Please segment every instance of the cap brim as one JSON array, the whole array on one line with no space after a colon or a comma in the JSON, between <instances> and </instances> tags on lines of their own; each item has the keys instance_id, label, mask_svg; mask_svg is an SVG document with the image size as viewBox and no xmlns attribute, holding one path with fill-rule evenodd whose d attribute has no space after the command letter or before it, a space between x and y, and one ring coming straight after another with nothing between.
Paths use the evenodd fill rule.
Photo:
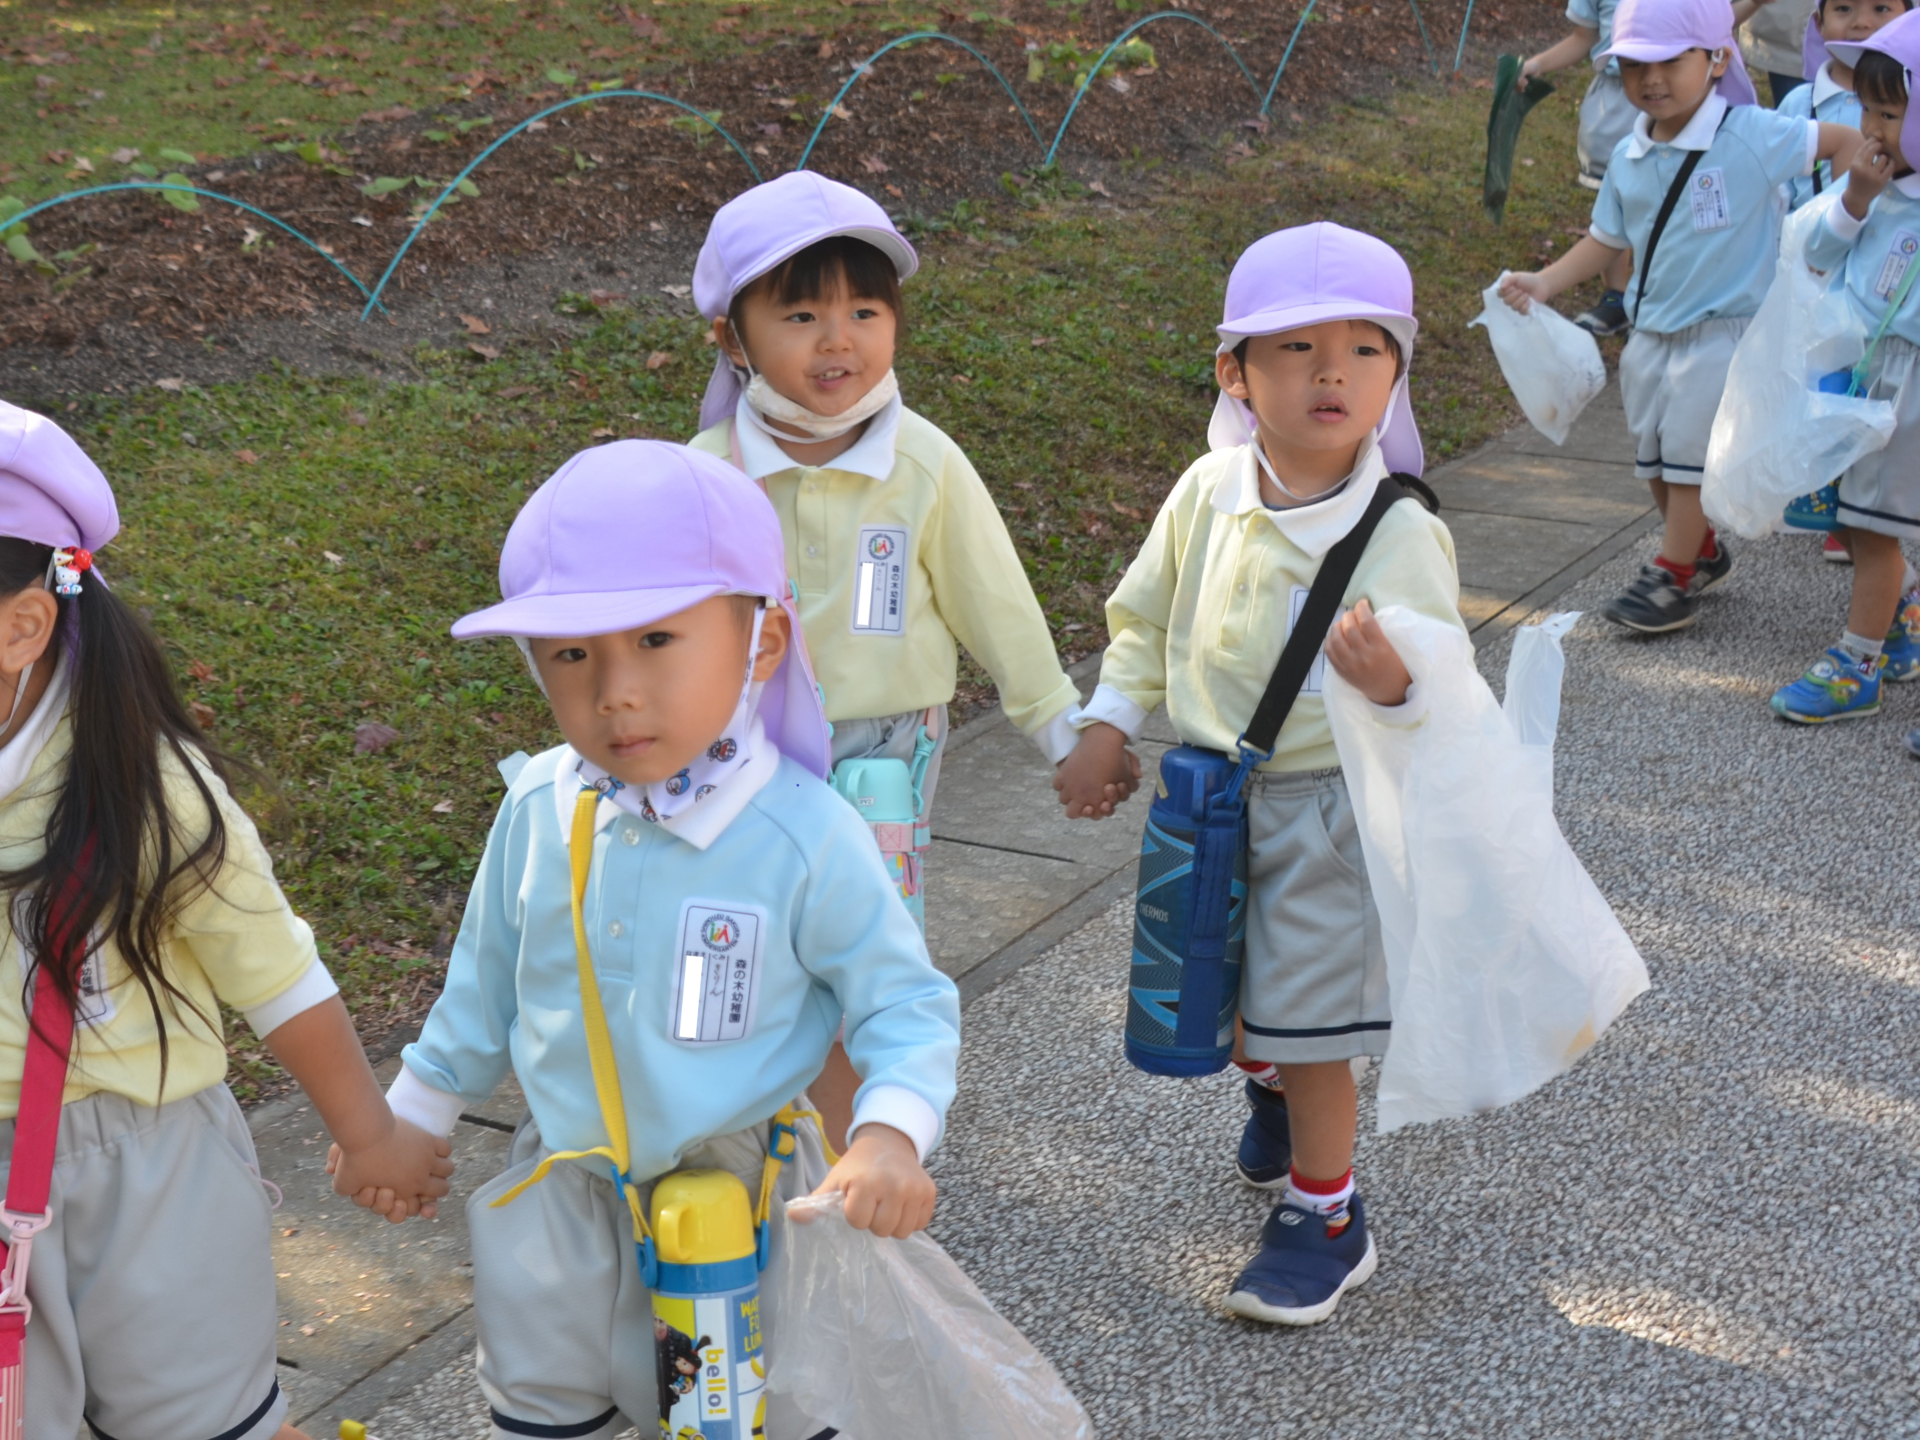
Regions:
<instances>
[{"instance_id":1,"label":"cap brim","mask_svg":"<svg viewBox=\"0 0 1920 1440\"><path fill-rule=\"evenodd\" d=\"M718 586L684 587L613 592L542 594L521 596L463 617L450 628L454 639L467 639L500 636L545 638L605 635L657 622L715 596L732 592Z\"/></svg>"},{"instance_id":2,"label":"cap brim","mask_svg":"<svg viewBox=\"0 0 1920 1440\"><path fill-rule=\"evenodd\" d=\"M1410 347L1418 332L1418 321L1403 312L1362 303L1331 302L1317 305L1276 308L1237 318L1234 324L1217 326L1217 333L1229 347L1241 340L1338 320L1367 320L1381 325L1405 347Z\"/></svg>"},{"instance_id":3,"label":"cap brim","mask_svg":"<svg viewBox=\"0 0 1920 1440\"><path fill-rule=\"evenodd\" d=\"M901 281L909 278L918 270L918 256L908 242L896 232L876 227L844 226L820 228L797 234L767 258L761 268L751 275L742 277L736 283L735 294L802 251L825 240L841 237L857 239L876 247L891 260Z\"/></svg>"},{"instance_id":4,"label":"cap brim","mask_svg":"<svg viewBox=\"0 0 1920 1440\"><path fill-rule=\"evenodd\" d=\"M1692 43L1636 42L1630 41L1616 44L1601 52L1597 59L1624 59L1646 63L1657 63L1670 60L1693 49L1713 49L1718 47Z\"/></svg>"},{"instance_id":5,"label":"cap brim","mask_svg":"<svg viewBox=\"0 0 1920 1440\"><path fill-rule=\"evenodd\" d=\"M1849 68L1853 68L1857 66L1861 57L1867 52L1888 53L1869 43L1825 41L1825 47L1831 55Z\"/></svg>"}]
</instances>

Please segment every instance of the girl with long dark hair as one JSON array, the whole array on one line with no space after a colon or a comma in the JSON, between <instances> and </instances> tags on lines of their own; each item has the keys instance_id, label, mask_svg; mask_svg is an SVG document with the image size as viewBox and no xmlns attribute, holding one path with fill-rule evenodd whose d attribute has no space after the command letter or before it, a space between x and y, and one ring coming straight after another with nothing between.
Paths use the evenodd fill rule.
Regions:
<instances>
[{"instance_id":1,"label":"girl with long dark hair","mask_svg":"<svg viewBox=\"0 0 1920 1440\"><path fill-rule=\"evenodd\" d=\"M220 1001L237 1009L307 1092L341 1148L335 1189L396 1219L431 1213L452 1169L447 1145L392 1117L309 929L286 905L257 832L228 791L229 763L207 741L178 697L159 641L147 624L109 589L93 556L118 530L118 510L105 477L63 430L45 418L0 401L0 870L0 938L18 966L0 965L0 1162L7 1190L0 1235L10 1251L0 1278L0 1429L16 1434L24 1353L25 1433L36 1437L90 1433L115 1440L299 1440L275 1380L276 1309L268 1205L246 1122L226 1084Z\"/></svg>"}]
</instances>

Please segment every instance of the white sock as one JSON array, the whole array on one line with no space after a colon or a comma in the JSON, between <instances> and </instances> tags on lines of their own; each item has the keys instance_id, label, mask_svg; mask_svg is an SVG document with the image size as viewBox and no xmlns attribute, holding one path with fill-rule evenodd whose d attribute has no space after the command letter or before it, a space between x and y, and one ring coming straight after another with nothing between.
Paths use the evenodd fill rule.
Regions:
<instances>
[{"instance_id":1,"label":"white sock","mask_svg":"<svg viewBox=\"0 0 1920 1440\"><path fill-rule=\"evenodd\" d=\"M1345 1210L1355 1190L1351 1168L1338 1185L1331 1189L1325 1188L1329 1182L1306 1181L1314 1190L1302 1189L1299 1182L1303 1179L1296 1169L1291 1169L1287 1188L1282 1203L1308 1212L1325 1216L1333 1216Z\"/></svg>"},{"instance_id":2,"label":"white sock","mask_svg":"<svg viewBox=\"0 0 1920 1440\"><path fill-rule=\"evenodd\" d=\"M1884 652L1884 639L1872 640L1855 634L1849 630L1843 632L1840 642L1840 648L1847 653L1860 664L1865 665L1875 660Z\"/></svg>"}]
</instances>

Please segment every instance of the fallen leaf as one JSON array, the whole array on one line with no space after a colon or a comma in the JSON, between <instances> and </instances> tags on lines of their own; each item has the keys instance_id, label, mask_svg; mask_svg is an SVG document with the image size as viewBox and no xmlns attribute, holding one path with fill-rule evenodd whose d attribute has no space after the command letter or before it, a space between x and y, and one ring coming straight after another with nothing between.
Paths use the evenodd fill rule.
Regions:
<instances>
[{"instance_id":1,"label":"fallen leaf","mask_svg":"<svg viewBox=\"0 0 1920 1440\"><path fill-rule=\"evenodd\" d=\"M404 104L396 104L389 107L368 111L359 116L359 123L389 123L404 120L411 117L415 112Z\"/></svg>"},{"instance_id":2,"label":"fallen leaf","mask_svg":"<svg viewBox=\"0 0 1920 1440\"><path fill-rule=\"evenodd\" d=\"M171 393L179 393L183 391L186 381L180 377L168 377L158 379L154 382L156 387Z\"/></svg>"},{"instance_id":3,"label":"fallen leaf","mask_svg":"<svg viewBox=\"0 0 1920 1440\"><path fill-rule=\"evenodd\" d=\"M244 248L250 248L259 242L263 237L263 232L251 225L245 225L243 229L242 244Z\"/></svg>"},{"instance_id":4,"label":"fallen leaf","mask_svg":"<svg viewBox=\"0 0 1920 1440\"><path fill-rule=\"evenodd\" d=\"M375 222L370 217L363 215L356 215L351 218L351 223L359 226L371 228Z\"/></svg>"},{"instance_id":5,"label":"fallen leaf","mask_svg":"<svg viewBox=\"0 0 1920 1440\"><path fill-rule=\"evenodd\" d=\"M666 285L659 288L662 292L676 298L688 298L691 294L691 285Z\"/></svg>"},{"instance_id":6,"label":"fallen leaf","mask_svg":"<svg viewBox=\"0 0 1920 1440\"><path fill-rule=\"evenodd\" d=\"M141 152L138 148L130 147L121 147L113 152L110 158L117 164L126 165L131 163L140 157Z\"/></svg>"},{"instance_id":7,"label":"fallen leaf","mask_svg":"<svg viewBox=\"0 0 1920 1440\"><path fill-rule=\"evenodd\" d=\"M1253 131L1259 134L1266 134L1270 127L1270 121L1265 116L1257 116L1240 121L1242 127Z\"/></svg>"},{"instance_id":8,"label":"fallen leaf","mask_svg":"<svg viewBox=\"0 0 1920 1440\"><path fill-rule=\"evenodd\" d=\"M202 661L195 661L189 667L189 674L197 683L207 683L217 678L214 671Z\"/></svg>"},{"instance_id":9,"label":"fallen leaf","mask_svg":"<svg viewBox=\"0 0 1920 1440\"><path fill-rule=\"evenodd\" d=\"M67 164L72 158L72 151L64 149L54 149L46 152L43 158L45 163L58 166Z\"/></svg>"},{"instance_id":10,"label":"fallen leaf","mask_svg":"<svg viewBox=\"0 0 1920 1440\"><path fill-rule=\"evenodd\" d=\"M1102 181L1094 180L1088 187L1090 192L1107 198L1112 198L1111 193Z\"/></svg>"},{"instance_id":11,"label":"fallen leaf","mask_svg":"<svg viewBox=\"0 0 1920 1440\"><path fill-rule=\"evenodd\" d=\"M354 748L356 754L376 754L382 752L400 738L400 733L394 728L379 722L364 722L354 729Z\"/></svg>"},{"instance_id":12,"label":"fallen leaf","mask_svg":"<svg viewBox=\"0 0 1920 1440\"><path fill-rule=\"evenodd\" d=\"M1067 624L1063 628L1064 631L1069 633L1083 630L1087 628L1083 623L1077 622Z\"/></svg>"},{"instance_id":13,"label":"fallen leaf","mask_svg":"<svg viewBox=\"0 0 1920 1440\"><path fill-rule=\"evenodd\" d=\"M834 117L839 118L845 121L851 121L853 117L843 104L836 104L831 112Z\"/></svg>"},{"instance_id":14,"label":"fallen leaf","mask_svg":"<svg viewBox=\"0 0 1920 1440\"><path fill-rule=\"evenodd\" d=\"M491 333L491 326L478 317L470 314L460 313L459 318L470 335L486 335Z\"/></svg>"},{"instance_id":15,"label":"fallen leaf","mask_svg":"<svg viewBox=\"0 0 1920 1440\"><path fill-rule=\"evenodd\" d=\"M973 383L971 377L956 374L952 377L956 383L970 385Z\"/></svg>"},{"instance_id":16,"label":"fallen leaf","mask_svg":"<svg viewBox=\"0 0 1920 1440\"><path fill-rule=\"evenodd\" d=\"M884 187L888 193L896 198L904 199L904 192L896 185L889 183Z\"/></svg>"},{"instance_id":17,"label":"fallen leaf","mask_svg":"<svg viewBox=\"0 0 1920 1440\"><path fill-rule=\"evenodd\" d=\"M590 431L590 438L609 438L614 437L617 433L614 429L607 427L596 427Z\"/></svg>"},{"instance_id":18,"label":"fallen leaf","mask_svg":"<svg viewBox=\"0 0 1920 1440\"><path fill-rule=\"evenodd\" d=\"M1124 75L1116 74L1108 78L1107 83L1110 89L1122 95L1130 93L1133 87Z\"/></svg>"},{"instance_id":19,"label":"fallen leaf","mask_svg":"<svg viewBox=\"0 0 1920 1440\"><path fill-rule=\"evenodd\" d=\"M831 40L822 40L817 51L817 59L828 59L834 56L835 48Z\"/></svg>"},{"instance_id":20,"label":"fallen leaf","mask_svg":"<svg viewBox=\"0 0 1920 1440\"><path fill-rule=\"evenodd\" d=\"M305 1325L300 1328L300 1335L310 1337L316 1333L316 1328L312 1324Z\"/></svg>"},{"instance_id":21,"label":"fallen leaf","mask_svg":"<svg viewBox=\"0 0 1920 1440\"><path fill-rule=\"evenodd\" d=\"M869 173L879 174L888 172L891 168L886 162L875 155L869 155L862 157L862 164Z\"/></svg>"},{"instance_id":22,"label":"fallen leaf","mask_svg":"<svg viewBox=\"0 0 1920 1440\"><path fill-rule=\"evenodd\" d=\"M353 410L348 410L344 417L347 423L355 427L364 428L369 424L368 418L364 413Z\"/></svg>"},{"instance_id":23,"label":"fallen leaf","mask_svg":"<svg viewBox=\"0 0 1920 1440\"><path fill-rule=\"evenodd\" d=\"M473 353L488 361L497 360L502 352L498 348L470 342L468 348Z\"/></svg>"},{"instance_id":24,"label":"fallen leaf","mask_svg":"<svg viewBox=\"0 0 1920 1440\"><path fill-rule=\"evenodd\" d=\"M323 550L323 557L329 562L335 565L339 565L344 563L344 557L338 553L327 550Z\"/></svg>"},{"instance_id":25,"label":"fallen leaf","mask_svg":"<svg viewBox=\"0 0 1920 1440\"><path fill-rule=\"evenodd\" d=\"M777 137L783 133L783 127L777 122L760 123L756 128L763 134L772 137Z\"/></svg>"},{"instance_id":26,"label":"fallen leaf","mask_svg":"<svg viewBox=\"0 0 1920 1440\"><path fill-rule=\"evenodd\" d=\"M511 386L497 392L497 398L505 400L515 399L535 392L536 387L530 386Z\"/></svg>"},{"instance_id":27,"label":"fallen leaf","mask_svg":"<svg viewBox=\"0 0 1920 1440\"><path fill-rule=\"evenodd\" d=\"M432 813L441 814L452 814L455 808L453 801L449 799L435 804L432 808Z\"/></svg>"},{"instance_id":28,"label":"fallen leaf","mask_svg":"<svg viewBox=\"0 0 1920 1440\"><path fill-rule=\"evenodd\" d=\"M74 164L74 171L81 174L94 174L94 165L85 155L76 157Z\"/></svg>"},{"instance_id":29,"label":"fallen leaf","mask_svg":"<svg viewBox=\"0 0 1920 1440\"><path fill-rule=\"evenodd\" d=\"M190 712L197 726L203 730L210 729L216 720L216 713L213 708L200 701L192 701L189 705Z\"/></svg>"},{"instance_id":30,"label":"fallen leaf","mask_svg":"<svg viewBox=\"0 0 1920 1440\"><path fill-rule=\"evenodd\" d=\"M597 306L624 303L628 297L622 292L618 292L602 289L594 289L589 291L589 299Z\"/></svg>"},{"instance_id":31,"label":"fallen leaf","mask_svg":"<svg viewBox=\"0 0 1920 1440\"><path fill-rule=\"evenodd\" d=\"M1049 345L1053 343L1053 337L1042 336L1040 337L1032 337L1030 343L1034 347L1039 347Z\"/></svg>"},{"instance_id":32,"label":"fallen leaf","mask_svg":"<svg viewBox=\"0 0 1920 1440\"><path fill-rule=\"evenodd\" d=\"M235 452L235 458L245 465L255 465L258 461L258 454L252 450L243 448Z\"/></svg>"}]
</instances>

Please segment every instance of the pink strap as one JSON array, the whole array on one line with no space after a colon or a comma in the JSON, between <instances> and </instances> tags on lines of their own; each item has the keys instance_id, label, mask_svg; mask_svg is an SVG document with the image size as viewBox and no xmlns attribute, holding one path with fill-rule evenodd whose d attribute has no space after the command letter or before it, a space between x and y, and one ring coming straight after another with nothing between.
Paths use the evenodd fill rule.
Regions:
<instances>
[{"instance_id":1,"label":"pink strap","mask_svg":"<svg viewBox=\"0 0 1920 1440\"><path fill-rule=\"evenodd\" d=\"M746 468L738 437L737 419L730 419L728 423L730 456L734 466L745 474ZM760 478L755 481L764 494L768 492L764 478Z\"/></svg>"}]
</instances>

